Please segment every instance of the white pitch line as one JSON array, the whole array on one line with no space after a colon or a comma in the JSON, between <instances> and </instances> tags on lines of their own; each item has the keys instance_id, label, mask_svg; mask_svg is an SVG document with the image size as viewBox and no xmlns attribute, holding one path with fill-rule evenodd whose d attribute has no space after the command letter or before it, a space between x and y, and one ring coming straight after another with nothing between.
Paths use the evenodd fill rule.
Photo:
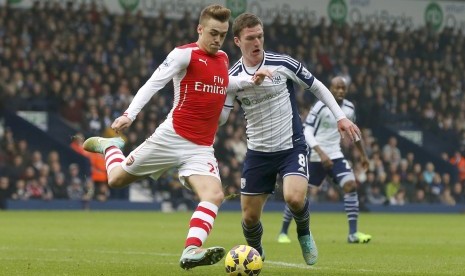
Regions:
<instances>
[{"instance_id":1,"label":"white pitch line","mask_svg":"<svg viewBox=\"0 0 465 276\"><path fill-rule=\"evenodd\" d=\"M281 262L265 260L264 265L268 265L271 264L272 266L281 267L290 267L295 268L306 269L310 270L319 269L316 267L301 264L297 264L293 263Z\"/></svg>"},{"instance_id":2,"label":"white pitch line","mask_svg":"<svg viewBox=\"0 0 465 276\"><path fill-rule=\"evenodd\" d=\"M335 270L343 272L375 272L375 270L363 269L355 269L351 268L351 269L338 268L321 266L311 266L299 263L300 264L293 263L281 262L269 261L267 260L263 263L266 265L271 264L272 266L281 267L289 267L302 269L309 270Z\"/></svg>"}]
</instances>

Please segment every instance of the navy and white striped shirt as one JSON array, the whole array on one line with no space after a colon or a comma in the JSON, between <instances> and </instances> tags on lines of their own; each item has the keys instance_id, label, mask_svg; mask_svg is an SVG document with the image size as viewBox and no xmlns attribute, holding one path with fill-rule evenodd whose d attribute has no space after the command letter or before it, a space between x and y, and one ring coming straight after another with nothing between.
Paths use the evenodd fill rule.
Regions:
<instances>
[{"instance_id":1,"label":"navy and white striped shirt","mask_svg":"<svg viewBox=\"0 0 465 276\"><path fill-rule=\"evenodd\" d=\"M263 152L274 152L293 148L296 143L302 143L305 141L300 117L297 108L297 102L294 87L294 82L309 90L315 79L313 75L299 62L289 56L265 51L262 63L253 68L247 68L240 59L229 71L229 76L251 76L260 68L266 68L274 74L272 80L265 78L264 82L259 86L255 86L243 89L229 90L225 103L225 108L233 108L234 99L238 101L244 111L247 122L246 131L248 148L252 150Z\"/></svg>"},{"instance_id":2,"label":"navy and white striped shirt","mask_svg":"<svg viewBox=\"0 0 465 276\"><path fill-rule=\"evenodd\" d=\"M307 116L305 123L305 128L310 128L311 132L306 130L305 134L313 137L306 137L307 142L310 141L308 145L312 148L317 145L327 154L330 159L344 158L340 145L341 137L338 128L336 119L328 107L323 102L319 101L312 108ZM355 111L353 103L345 99L344 99L340 107L348 119L355 122ZM310 157L310 162L319 162L321 161L320 157L316 151L312 149Z\"/></svg>"}]
</instances>

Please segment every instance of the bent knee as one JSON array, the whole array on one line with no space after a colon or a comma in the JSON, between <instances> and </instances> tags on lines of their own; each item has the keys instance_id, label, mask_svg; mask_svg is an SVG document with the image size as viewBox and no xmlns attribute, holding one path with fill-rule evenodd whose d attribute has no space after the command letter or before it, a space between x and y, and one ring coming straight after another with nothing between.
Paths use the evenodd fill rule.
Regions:
<instances>
[{"instance_id":1,"label":"bent knee","mask_svg":"<svg viewBox=\"0 0 465 276\"><path fill-rule=\"evenodd\" d=\"M222 203L224 199L224 192L221 190L216 190L218 191L214 191L211 196L211 201L218 206L220 206Z\"/></svg>"},{"instance_id":2,"label":"bent knee","mask_svg":"<svg viewBox=\"0 0 465 276\"><path fill-rule=\"evenodd\" d=\"M222 190L220 189L216 189L207 192L197 193L200 199L200 201L207 201L219 206L223 203L224 198L224 194Z\"/></svg>"},{"instance_id":3,"label":"bent knee","mask_svg":"<svg viewBox=\"0 0 465 276\"><path fill-rule=\"evenodd\" d=\"M292 195L288 195L285 199L285 201L289 207L293 210L298 210L302 208L305 203L306 195L304 194L294 194Z\"/></svg>"},{"instance_id":4,"label":"bent knee","mask_svg":"<svg viewBox=\"0 0 465 276\"><path fill-rule=\"evenodd\" d=\"M251 227L255 225L259 222L261 215L261 209L245 208L243 208L243 213L242 215L244 224L249 227Z\"/></svg>"}]
</instances>

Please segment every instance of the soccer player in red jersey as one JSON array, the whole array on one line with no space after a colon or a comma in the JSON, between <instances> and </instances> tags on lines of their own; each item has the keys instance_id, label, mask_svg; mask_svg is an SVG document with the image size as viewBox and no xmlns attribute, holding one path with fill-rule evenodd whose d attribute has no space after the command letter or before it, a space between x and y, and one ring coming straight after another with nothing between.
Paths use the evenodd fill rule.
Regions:
<instances>
[{"instance_id":1,"label":"soccer player in red jersey","mask_svg":"<svg viewBox=\"0 0 465 276\"><path fill-rule=\"evenodd\" d=\"M210 5L201 12L197 29L199 37L197 42L181 46L172 50L164 61L156 70L150 78L139 90L128 108L123 115L116 119L111 126L116 132L120 132L130 126L140 111L156 92L162 88L172 79L174 84L174 101L173 106L165 121L160 125L150 137L126 157L121 152L125 142L120 138L110 138L92 137L86 140L83 146L87 151L105 154L109 185L113 188L124 187L137 180L149 176L156 179L171 168L178 168L181 183L196 193L200 201L190 220L189 229L184 249L180 261L181 268L188 269L198 266L215 264L225 255L225 249L220 247L201 248L211 230L224 196L213 147L212 146L228 88L239 88L261 83L265 75L243 78L228 76L229 59L226 53L220 50L229 28L230 10L220 5Z\"/></svg>"}]
</instances>

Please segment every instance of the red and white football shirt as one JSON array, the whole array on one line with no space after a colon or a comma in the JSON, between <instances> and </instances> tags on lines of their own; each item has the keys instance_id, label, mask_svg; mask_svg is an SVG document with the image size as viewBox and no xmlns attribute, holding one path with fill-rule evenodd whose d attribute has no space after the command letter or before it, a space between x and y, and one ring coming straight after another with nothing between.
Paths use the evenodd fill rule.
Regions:
<instances>
[{"instance_id":1,"label":"red and white football shirt","mask_svg":"<svg viewBox=\"0 0 465 276\"><path fill-rule=\"evenodd\" d=\"M227 54L220 50L217 54L211 55L200 49L196 43L191 43L174 49L143 86L139 90L128 108L124 114L134 121L139 112L155 93L161 89L172 79L174 84L174 99L173 106L168 116L172 121L175 132L184 138L196 144L208 146L212 145L218 125L218 120L223 107L229 82L228 74L229 60Z\"/></svg>"}]
</instances>

